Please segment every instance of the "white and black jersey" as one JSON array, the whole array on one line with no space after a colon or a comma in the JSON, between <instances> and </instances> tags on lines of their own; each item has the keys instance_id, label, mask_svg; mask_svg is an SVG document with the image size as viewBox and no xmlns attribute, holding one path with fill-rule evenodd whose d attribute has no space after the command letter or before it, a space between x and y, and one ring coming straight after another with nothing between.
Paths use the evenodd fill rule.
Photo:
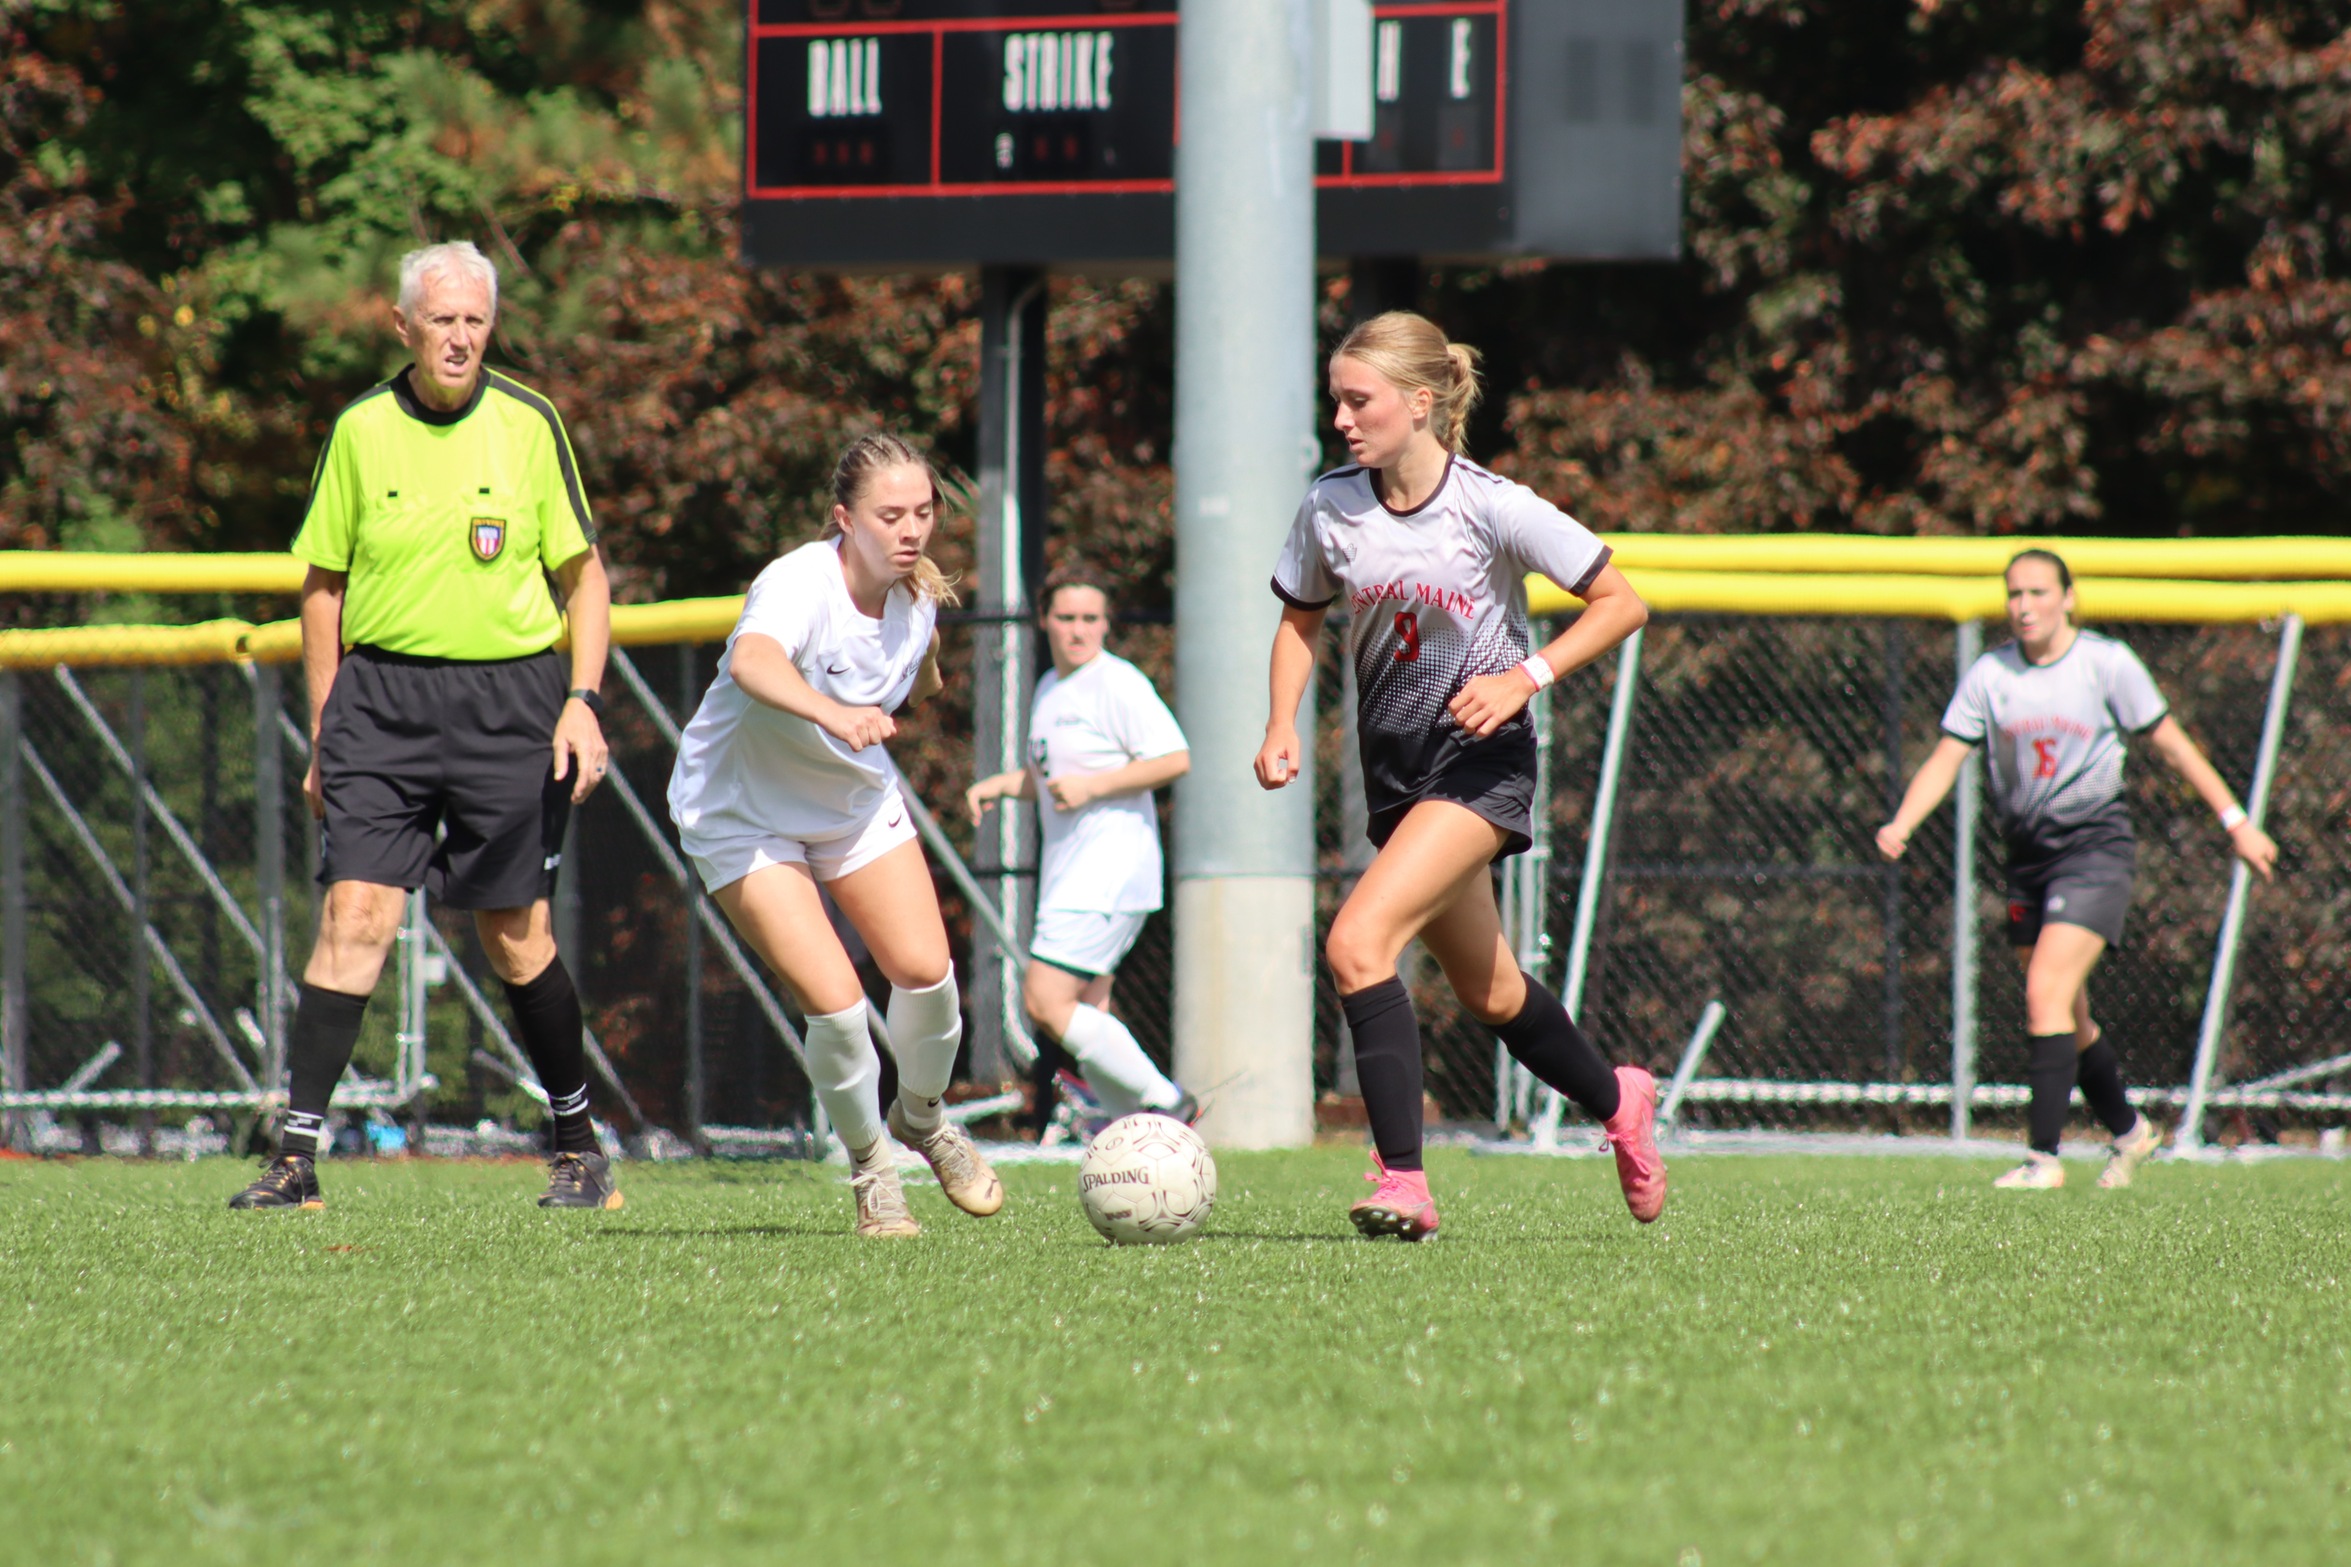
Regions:
<instances>
[{"instance_id":1,"label":"white and black jersey","mask_svg":"<svg viewBox=\"0 0 2351 1567\"><path fill-rule=\"evenodd\" d=\"M2093 631L2080 631L2064 654L2047 665L2033 665L2014 642L1983 654L1966 672L1941 722L1945 733L1968 744L1984 746L1995 818L2008 843L2012 865L2046 862L2076 850L2134 842L2124 791L2125 737L2146 733L2168 714L2168 705L2146 668L2127 645Z\"/></svg>"},{"instance_id":2,"label":"white and black jersey","mask_svg":"<svg viewBox=\"0 0 2351 1567\"><path fill-rule=\"evenodd\" d=\"M1534 570L1580 595L1606 565L1611 552L1595 535L1529 489L1455 455L1430 498L1409 512L1394 511L1380 499L1373 471L1351 465L1324 475L1309 487L1272 578L1273 590L1296 609L1322 609L1344 598L1351 617L1349 643L1358 682L1358 735L1370 811L1375 824L1424 796L1432 783L1470 756L1533 774L1534 741L1531 721L1523 711L1486 740L1473 739L1450 715L1447 704L1471 678L1510 670L1531 654L1524 577Z\"/></svg>"}]
</instances>

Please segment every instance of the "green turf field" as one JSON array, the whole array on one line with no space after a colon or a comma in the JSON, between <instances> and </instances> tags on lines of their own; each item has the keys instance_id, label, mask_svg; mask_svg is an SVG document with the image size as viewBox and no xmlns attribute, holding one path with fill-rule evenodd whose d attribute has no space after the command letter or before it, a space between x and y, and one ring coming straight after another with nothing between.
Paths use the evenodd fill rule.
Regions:
<instances>
[{"instance_id":1,"label":"green turf field","mask_svg":"<svg viewBox=\"0 0 2351 1567\"><path fill-rule=\"evenodd\" d=\"M838 1176L796 1165L629 1167L621 1214L544 1215L532 1165L331 1165L325 1214L230 1215L242 1165L4 1164L0 1174L0 1560L19 1562L773 1563L811 1546L844 1563L1507 1562L1648 1563L2326 1562L2351 1558L2351 1196L2336 1165L2150 1169L2134 1192L2028 1195L1990 1192L1995 1166L1940 1160L1682 1158L1667 1220L1637 1231L1603 1162L1434 1156L1446 1233L1424 1248L1358 1241L1344 1226L1360 1154L1228 1155L1212 1234L1177 1250L1109 1250L1082 1223L1068 1166L1010 1170L1011 1206L988 1223L952 1215L927 1183L913 1192L929 1234L896 1246L854 1242Z\"/></svg>"}]
</instances>

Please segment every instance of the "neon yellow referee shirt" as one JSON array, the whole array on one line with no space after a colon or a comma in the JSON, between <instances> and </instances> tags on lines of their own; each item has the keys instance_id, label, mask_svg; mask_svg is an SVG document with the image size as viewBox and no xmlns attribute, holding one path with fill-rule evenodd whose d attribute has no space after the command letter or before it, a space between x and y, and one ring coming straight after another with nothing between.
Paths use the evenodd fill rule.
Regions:
<instances>
[{"instance_id":1,"label":"neon yellow referee shirt","mask_svg":"<svg viewBox=\"0 0 2351 1567\"><path fill-rule=\"evenodd\" d=\"M356 399L338 415L316 465L310 501L291 553L313 566L348 574L342 621L343 642L415 656L481 661L522 657L550 648L561 631L561 618L545 576L590 548L596 536L567 437L553 403L503 374L486 369L468 404L445 414L416 400L405 370Z\"/></svg>"}]
</instances>

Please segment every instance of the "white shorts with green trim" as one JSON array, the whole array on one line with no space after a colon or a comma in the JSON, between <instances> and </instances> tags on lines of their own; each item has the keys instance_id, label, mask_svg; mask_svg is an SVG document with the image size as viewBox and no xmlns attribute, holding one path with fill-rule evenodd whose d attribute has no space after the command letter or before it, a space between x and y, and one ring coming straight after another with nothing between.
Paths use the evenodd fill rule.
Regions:
<instances>
[{"instance_id":1,"label":"white shorts with green trim","mask_svg":"<svg viewBox=\"0 0 2351 1567\"><path fill-rule=\"evenodd\" d=\"M1137 940L1152 911L1117 912L1047 909L1039 911L1030 948L1032 958L1088 979L1112 973Z\"/></svg>"}]
</instances>

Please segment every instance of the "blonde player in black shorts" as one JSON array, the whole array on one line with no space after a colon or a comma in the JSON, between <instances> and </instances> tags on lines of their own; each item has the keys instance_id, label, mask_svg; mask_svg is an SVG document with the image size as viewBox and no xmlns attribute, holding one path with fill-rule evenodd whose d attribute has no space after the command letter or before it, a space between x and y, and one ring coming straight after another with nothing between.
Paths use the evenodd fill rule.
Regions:
<instances>
[{"instance_id":1,"label":"blonde player in black shorts","mask_svg":"<svg viewBox=\"0 0 2351 1567\"><path fill-rule=\"evenodd\" d=\"M714 681L682 738L667 798L684 847L715 902L804 1004L806 1058L814 1089L850 1157L856 1233L870 1238L917 1235L897 1172L892 1133L924 1155L952 1203L977 1217L996 1213L1005 1199L1000 1181L942 1104L962 1038L959 997L933 881L885 743L896 734L895 710L938 691L935 620L951 586L925 553L938 521L940 488L927 459L898 437L874 433L852 443L836 465L829 532L769 565L753 584ZM899 1087L885 1119L863 985L825 910L821 887L858 931L892 988L886 1016Z\"/></svg>"},{"instance_id":2,"label":"blonde player in black shorts","mask_svg":"<svg viewBox=\"0 0 2351 1567\"><path fill-rule=\"evenodd\" d=\"M1415 313L1390 312L1357 326L1329 361L1329 386L1354 464L1322 476L1308 491L1272 579L1284 608L1271 659L1271 713L1255 769L1262 788L1283 788L1298 777L1304 752L1295 721L1327 610L1344 594L1359 688L1358 733L1370 810L1366 831L1379 852L1334 919L1325 947L1350 1028L1375 1145L1375 1192L1350 1210L1363 1233L1421 1240L1439 1226L1422 1165L1422 1059L1416 1019L1396 962L1416 937L1436 956L1458 998L1536 1075L1606 1126L1626 1199L1636 1219L1649 1223L1663 1210L1667 1176L1653 1139L1655 1081L1639 1067L1611 1068L1546 987L1520 970L1500 929L1490 865L1531 845L1536 738L1524 708L1538 690L1600 657L1645 623L1648 611L1595 536L1527 489L1482 469L1459 454L1463 423L1480 392L1475 355ZM1523 585L1538 570L1587 603L1562 636L1532 651Z\"/></svg>"},{"instance_id":3,"label":"blonde player in black shorts","mask_svg":"<svg viewBox=\"0 0 2351 1567\"><path fill-rule=\"evenodd\" d=\"M2091 1018L2086 982L2103 953L2121 937L2132 890L2136 844L2124 794L2125 738L2143 736L2213 810L2237 855L2267 880L2273 872L2278 847L2247 815L2194 741L2180 727L2140 659L2122 642L2075 627L2071 572L2057 554L2035 548L2013 558L2005 576L2013 643L1987 652L1967 671L1942 721L1943 737L1912 780L1893 819L1877 832L1878 848L1890 860L1901 858L1916 827L1941 804L1973 750L1985 745L1994 814L2008 848L2009 936L2025 971L2031 1097L2028 1156L1994 1183L2004 1189L2056 1189L2065 1183L2058 1147L2075 1083L2114 1139L2099 1187L2123 1188L2160 1144L2160 1132L2129 1104L2116 1051Z\"/></svg>"}]
</instances>

